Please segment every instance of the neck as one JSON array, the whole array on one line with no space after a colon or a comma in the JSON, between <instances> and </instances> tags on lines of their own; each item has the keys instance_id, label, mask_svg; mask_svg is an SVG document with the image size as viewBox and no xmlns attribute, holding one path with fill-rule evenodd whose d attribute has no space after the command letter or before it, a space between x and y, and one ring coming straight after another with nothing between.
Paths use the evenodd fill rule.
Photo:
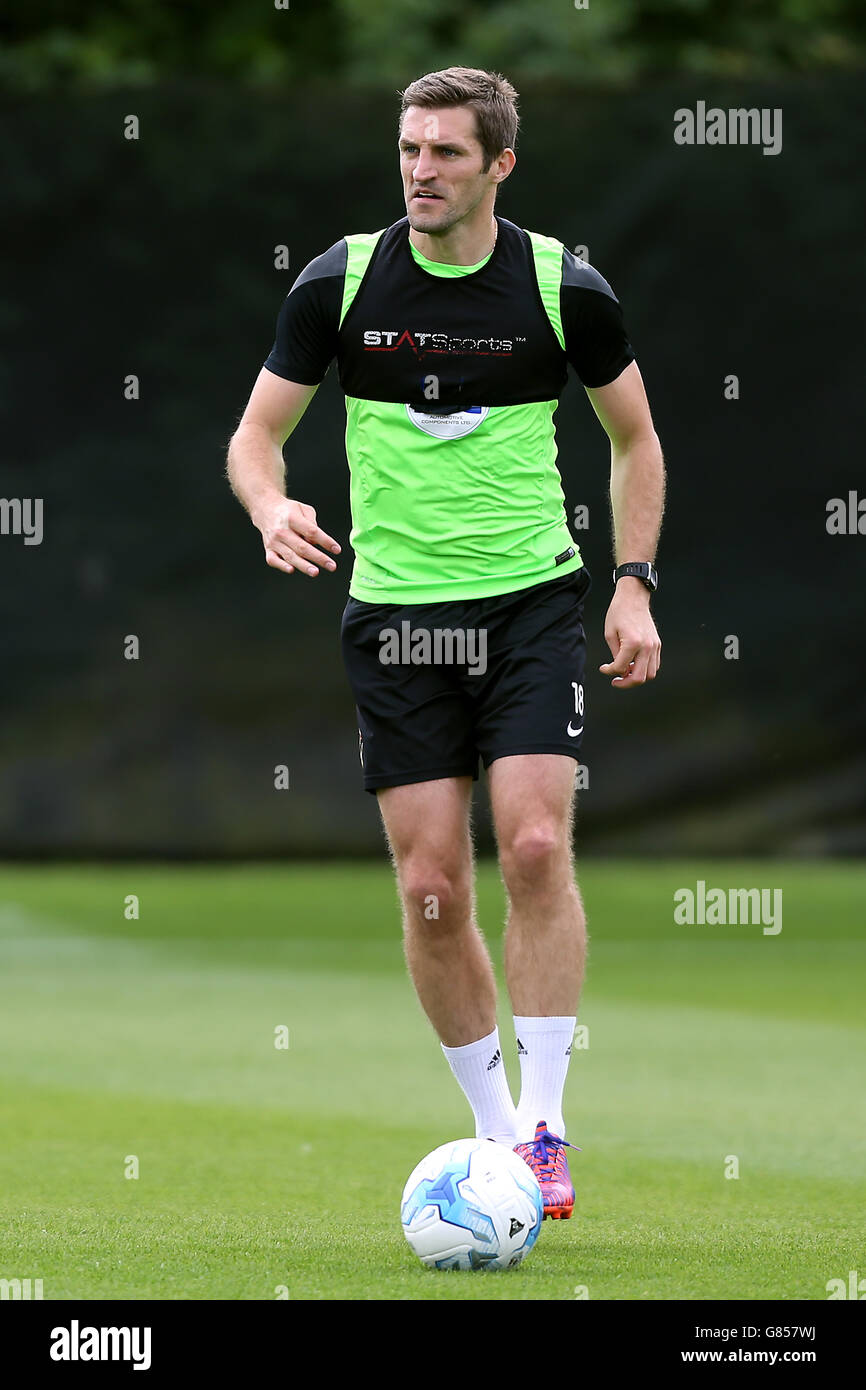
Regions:
<instances>
[{"instance_id":1,"label":"neck","mask_svg":"<svg viewBox=\"0 0 866 1390\"><path fill-rule=\"evenodd\" d=\"M418 251L428 259L438 263L464 266L477 264L490 254L495 244L498 231L498 225L492 212L481 218L478 225L461 222L441 233L424 233L410 227L409 238Z\"/></svg>"}]
</instances>

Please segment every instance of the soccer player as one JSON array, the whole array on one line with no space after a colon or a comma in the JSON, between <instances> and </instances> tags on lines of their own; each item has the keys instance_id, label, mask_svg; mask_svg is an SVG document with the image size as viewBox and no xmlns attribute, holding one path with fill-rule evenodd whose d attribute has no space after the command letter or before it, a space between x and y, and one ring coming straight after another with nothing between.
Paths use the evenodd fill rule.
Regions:
<instances>
[{"instance_id":1,"label":"soccer player","mask_svg":"<svg viewBox=\"0 0 866 1390\"><path fill-rule=\"evenodd\" d=\"M587 952L585 918L571 854L576 766L585 723L583 600L591 582L566 520L552 418L572 364L609 439L616 570L604 631L613 659L599 668L619 691L635 690L659 672L660 642L649 607L664 491L663 457L618 301L602 276L555 240L494 215L496 192L515 167L517 92L498 74L456 67L420 77L402 93L398 153L407 215L379 232L345 236L303 269L280 310L274 343L229 448L228 479L262 536L267 564L291 576L334 571L340 548L309 503L286 497L283 449L335 357L346 402L354 563L342 625L343 654L357 709L364 788L377 796L402 899L406 960L417 994L475 1115L476 1134L517 1148L541 1181L546 1217L570 1217L574 1202L561 1106ZM505 963L521 1072L521 1096L514 1106L502 1063L493 970L475 915L471 795L480 756L487 773L500 867L508 898ZM565 180L570 155L565 144L551 157Z\"/></svg>"}]
</instances>

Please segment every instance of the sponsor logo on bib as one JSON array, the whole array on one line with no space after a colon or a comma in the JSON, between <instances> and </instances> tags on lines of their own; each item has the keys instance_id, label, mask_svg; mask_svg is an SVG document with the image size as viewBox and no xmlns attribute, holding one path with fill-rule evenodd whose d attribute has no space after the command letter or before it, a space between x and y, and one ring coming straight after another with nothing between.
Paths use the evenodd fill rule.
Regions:
<instances>
[{"instance_id":1,"label":"sponsor logo on bib","mask_svg":"<svg viewBox=\"0 0 866 1390\"><path fill-rule=\"evenodd\" d=\"M407 404L405 408L410 421L423 432L436 438L446 440L461 438L476 429L488 415L490 407L473 407L448 413L437 413L418 410Z\"/></svg>"}]
</instances>

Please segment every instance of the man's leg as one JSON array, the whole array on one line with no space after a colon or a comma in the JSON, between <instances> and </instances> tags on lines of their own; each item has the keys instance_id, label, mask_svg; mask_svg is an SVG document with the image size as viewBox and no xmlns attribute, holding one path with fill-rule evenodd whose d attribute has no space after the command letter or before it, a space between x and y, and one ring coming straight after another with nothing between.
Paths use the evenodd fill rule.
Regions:
<instances>
[{"instance_id":1,"label":"man's leg","mask_svg":"<svg viewBox=\"0 0 866 1390\"><path fill-rule=\"evenodd\" d=\"M392 854L403 907L404 946L409 971L421 1003L442 1044L443 1051L475 1114L477 1135L515 1143L513 1105L502 1060L496 1021L496 983L486 946L474 918L474 868L470 824L472 779L460 776L378 790L377 797Z\"/></svg>"},{"instance_id":2,"label":"man's leg","mask_svg":"<svg viewBox=\"0 0 866 1390\"><path fill-rule=\"evenodd\" d=\"M507 979L519 1042L522 1086L517 1118L519 1142L532 1141L538 1122L545 1121L550 1132L563 1137L562 1099L585 964L587 936L584 911L574 875L572 833L576 761L563 754L527 754L497 758L489 767L490 794L502 873L509 901L505 956Z\"/></svg>"}]
</instances>

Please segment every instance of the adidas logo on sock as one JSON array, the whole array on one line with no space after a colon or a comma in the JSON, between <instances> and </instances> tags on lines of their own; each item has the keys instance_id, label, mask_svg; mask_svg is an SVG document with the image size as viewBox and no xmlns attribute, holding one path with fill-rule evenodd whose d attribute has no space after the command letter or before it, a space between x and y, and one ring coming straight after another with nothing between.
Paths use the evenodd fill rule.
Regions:
<instances>
[{"instance_id":1,"label":"adidas logo on sock","mask_svg":"<svg viewBox=\"0 0 866 1390\"><path fill-rule=\"evenodd\" d=\"M518 1036L517 1040L517 1049L518 1055L528 1055L528 1050L524 1046Z\"/></svg>"},{"instance_id":2,"label":"adidas logo on sock","mask_svg":"<svg viewBox=\"0 0 866 1390\"><path fill-rule=\"evenodd\" d=\"M572 1052L572 1044L569 1044L565 1051L565 1056L570 1056Z\"/></svg>"},{"instance_id":3,"label":"adidas logo on sock","mask_svg":"<svg viewBox=\"0 0 866 1390\"><path fill-rule=\"evenodd\" d=\"M497 1049L487 1066L487 1070L493 1070L501 1061L501 1053L500 1049Z\"/></svg>"}]
</instances>

